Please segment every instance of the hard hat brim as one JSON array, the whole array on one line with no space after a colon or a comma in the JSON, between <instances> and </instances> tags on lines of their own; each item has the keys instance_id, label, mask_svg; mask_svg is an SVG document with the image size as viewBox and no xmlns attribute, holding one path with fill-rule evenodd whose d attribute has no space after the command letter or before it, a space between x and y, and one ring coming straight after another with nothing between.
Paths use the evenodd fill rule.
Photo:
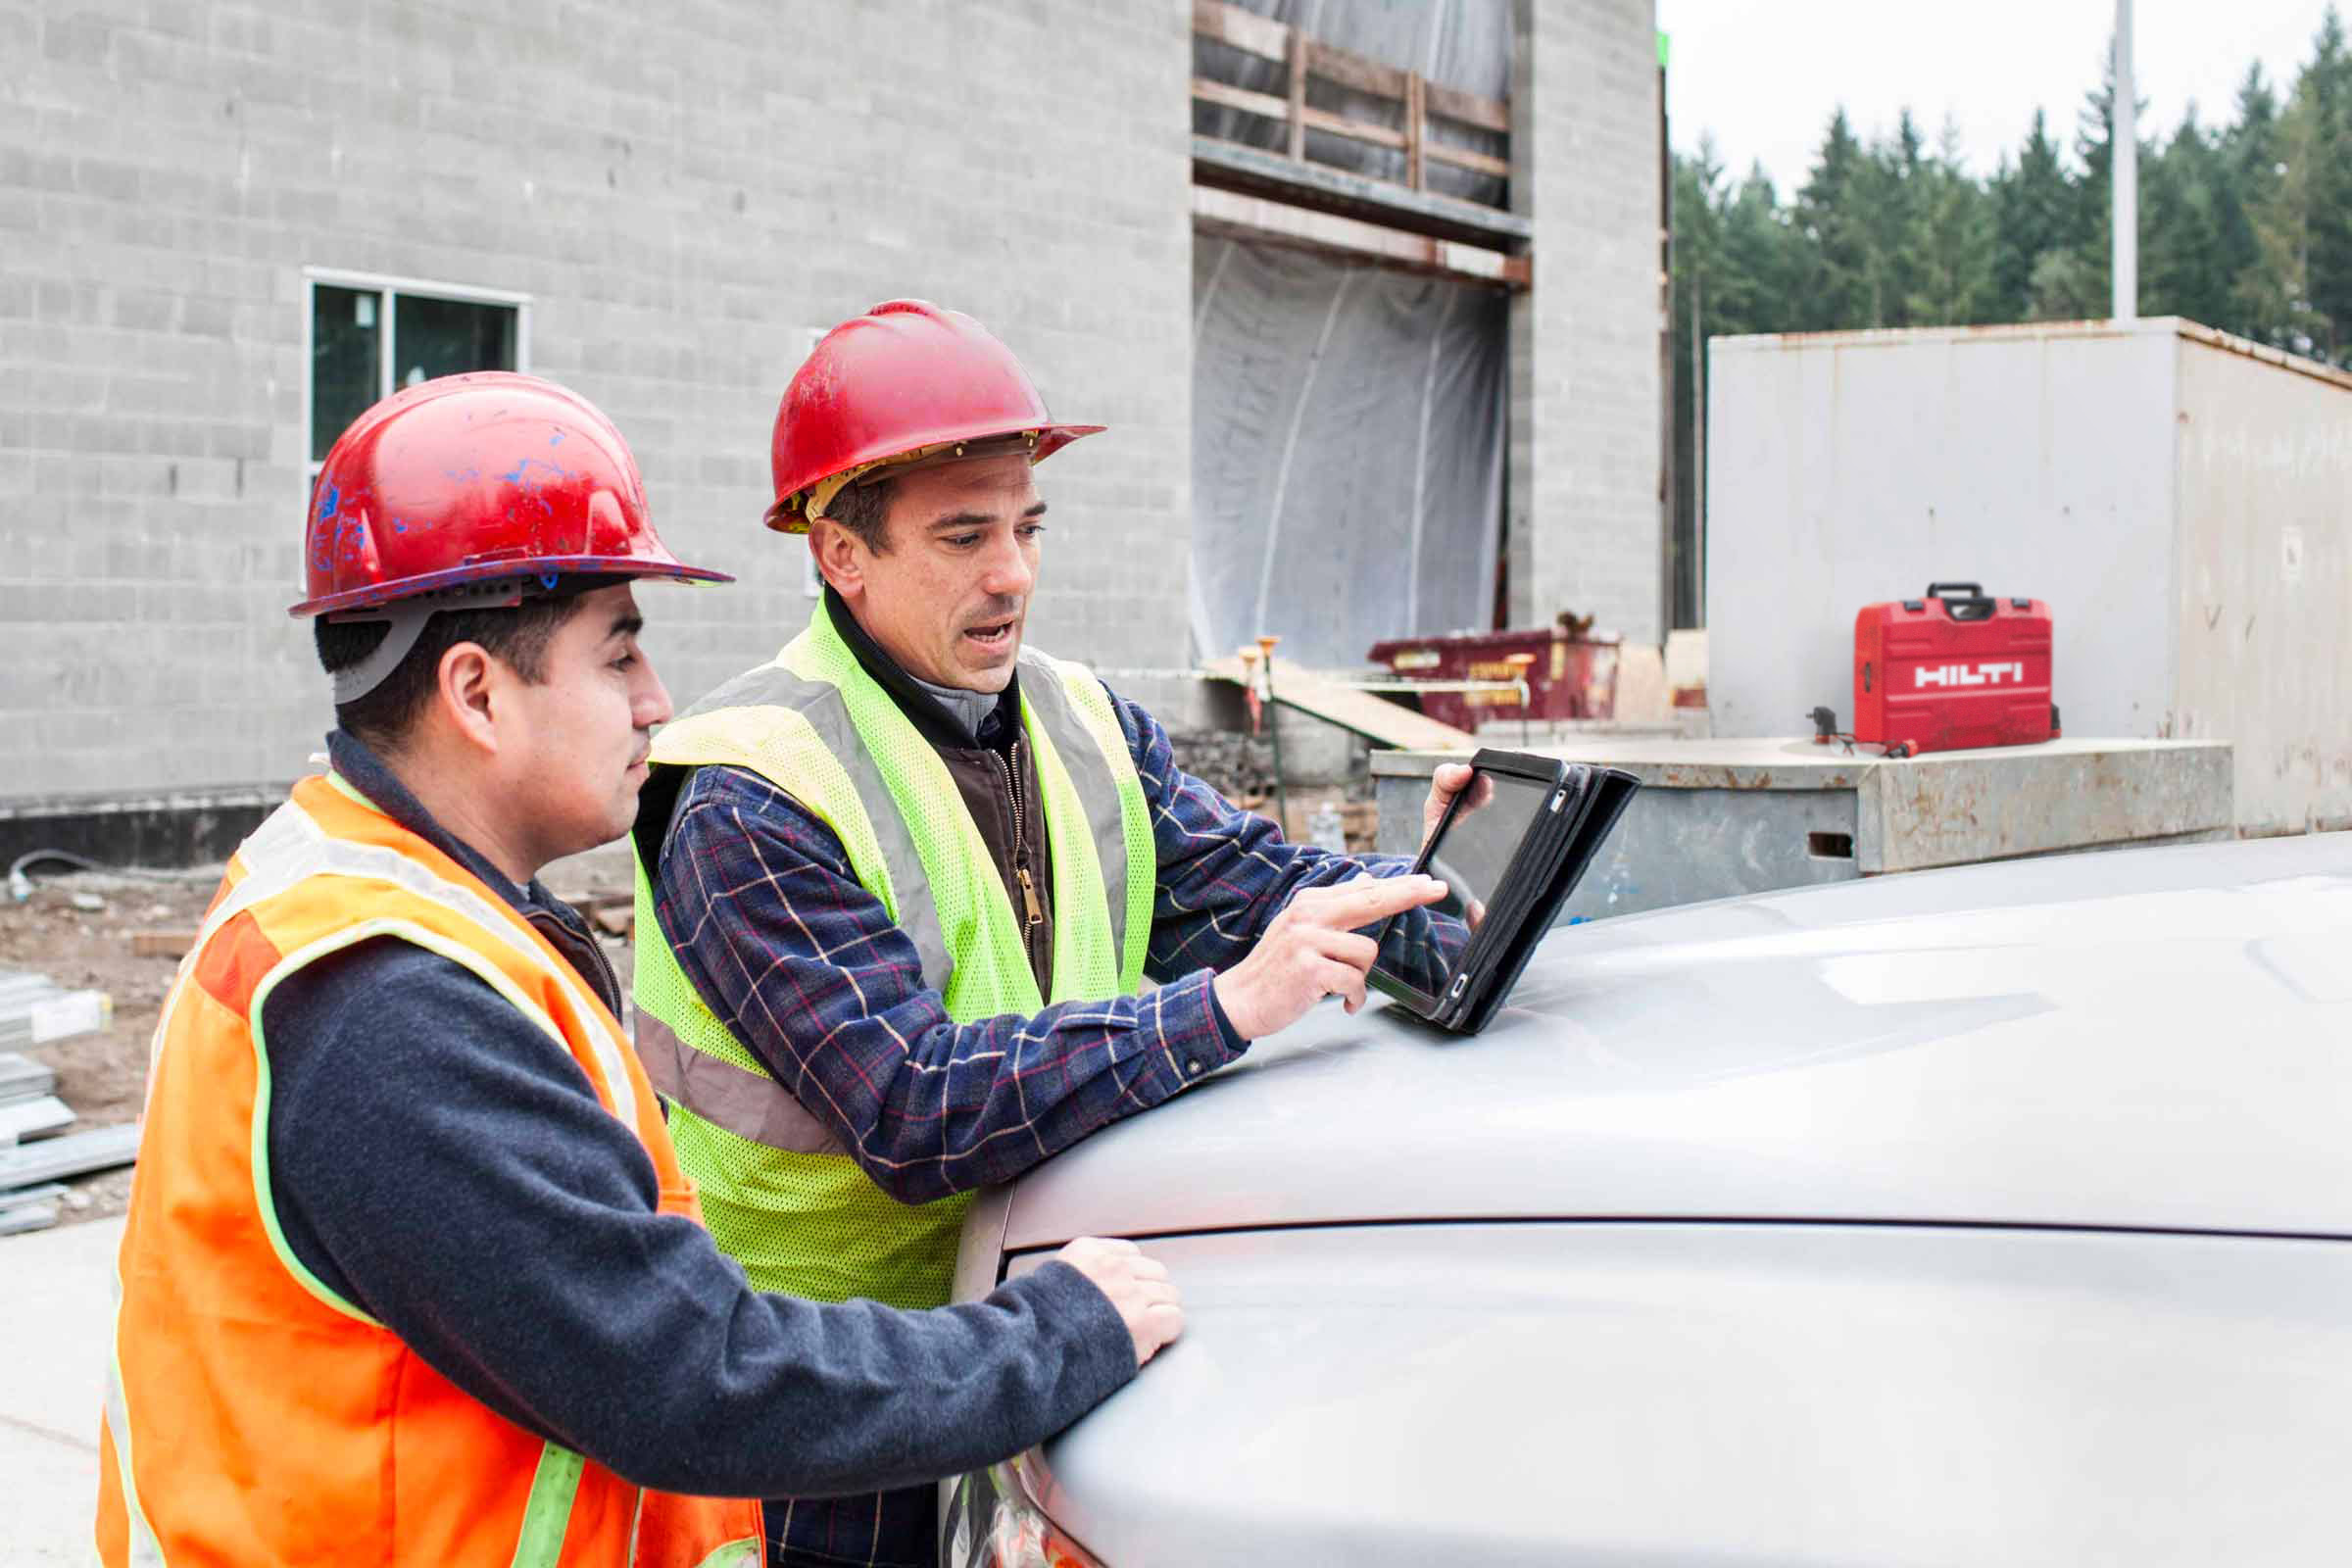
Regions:
<instances>
[{"instance_id":1,"label":"hard hat brim","mask_svg":"<svg viewBox=\"0 0 2352 1568\"><path fill-rule=\"evenodd\" d=\"M614 580L656 579L688 582L730 583L737 579L731 574L679 563L611 556L565 556L475 563L388 583L371 585L304 601L289 608L289 616L301 618L346 610L365 609L474 583L514 578L578 576L606 577Z\"/></svg>"},{"instance_id":2,"label":"hard hat brim","mask_svg":"<svg viewBox=\"0 0 2352 1568\"><path fill-rule=\"evenodd\" d=\"M975 447L1035 432L1027 453L1033 466L1074 441L1109 428L1105 425L1065 423L1006 428L954 429L926 433L924 438L897 447L895 452L861 456L848 466L883 473L892 470L892 457L947 446L967 444ZM780 503L769 511L764 519L769 529L790 534L807 534L809 521L799 507L828 475L811 475L808 481L789 493L790 507ZM973 457L1005 455L999 451L977 451ZM931 458L922 466L956 459Z\"/></svg>"}]
</instances>

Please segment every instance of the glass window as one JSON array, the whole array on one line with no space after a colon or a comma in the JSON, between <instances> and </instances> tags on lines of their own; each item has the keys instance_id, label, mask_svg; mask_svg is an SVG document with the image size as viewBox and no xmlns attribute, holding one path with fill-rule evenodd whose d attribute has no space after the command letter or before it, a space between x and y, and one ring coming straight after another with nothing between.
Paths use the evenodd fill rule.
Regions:
<instances>
[{"instance_id":1,"label":"glass window","mask_svg":"<svg viewBox=\"0 0 2352 1568\"><path fill-rule=\"evenodd\" d=\"M521 366L523 316L519 303L459 299L407 289L392 281L376 287L364 280L342 282L313 280L310 460L317 466L345 428L371 405L401 388L445 375L484 369L516 369Z\"/></svg>"},{"instance_id":2,"label":"glass window","mask_svg":"<svg viewBox=\"0 0 2352 1568\"><path fill-rule=\"evenodd\" d=\"M515 368L514 337L517 312L514 307L400 294L396 299L396 321L392 339L397 355L394 380L396 389L414 386L427 379L478 369L512 369Z\"/></svg>"},{"instance_id":3,"label":"glass window","mask_svg":"<svg viewBox=\"0 0 2352 1568\"><path fill-rule=\"evenodd\" d=\"M379 399L382 374L380 360L380 294L318 283L313 294L311 461L321 462L333 441L353 419Z\"/></svg>"}]
</instances>

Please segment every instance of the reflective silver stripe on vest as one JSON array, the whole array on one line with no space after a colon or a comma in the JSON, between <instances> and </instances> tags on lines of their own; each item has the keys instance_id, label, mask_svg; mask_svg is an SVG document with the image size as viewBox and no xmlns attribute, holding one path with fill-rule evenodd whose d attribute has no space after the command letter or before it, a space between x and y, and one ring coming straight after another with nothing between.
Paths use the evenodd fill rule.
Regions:
<instances>
[{"instance_id":1,"label":"reflective silver stripe on vest","mask_svg":"<svg viewBox=\"0 0 2352 1568\"><path fill-rule=\"evenodd\" d=\"M918 951L924 988L945 994L954 969L920 856L879 769L855 727L839 690L829 683L804 679L780 665L769 663L727 682L680 715L681 720L728 709L755 707L782 708L801 713L846 772L872 825L897 902L897 923Z\"/></svg>"},{"instance_id":2,"label":"reflective silver stripe on vest","mask_svg":"<svg viewBox=\"0 0 2352 1568\"><path fill-rule=\"evenodd\" d=\"M1128 859L1120 794L1108 760L1092 726L1075 708L1055 662L1027 649L1020 656L1022 697L1056 749L1083 808L1098 856L1110 923L1113 976L1121 971L1120 956L1125 953Z\"/></svg>"},{"instance_id":3,"label":"reflective silver stripe on vest","mask_svg":"<svg viewBox=\"0 0 2352 1568\"><path fill-rule=\"evenodd\" d=\"M850 1152L788 1093L780 1093L777 1081L688 1046L668 1025L642 1008L636 1014L636 1040L642 1065L656 1090L665 1099L741 1137L769 1148L800 1153L846 1154Z\"/></svg>"}]
</instances>

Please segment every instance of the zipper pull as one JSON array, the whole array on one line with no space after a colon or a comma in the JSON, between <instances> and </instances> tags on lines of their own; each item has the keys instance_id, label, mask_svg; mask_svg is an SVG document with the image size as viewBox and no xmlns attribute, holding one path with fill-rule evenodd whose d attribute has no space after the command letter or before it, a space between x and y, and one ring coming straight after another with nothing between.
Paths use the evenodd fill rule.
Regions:
<instances>
[{"instance_id":1,"label":"zipper pull","mask_svg":"<svg viewBox=\"0 0 2352 1568\"><path fill-rule=\"evenodd\" d=\"M1017 868L1016 872L1023 896L1026 915L1026 924L1033 928L1042 922L1042 911L1029 870L1024 866Z\"/></svg>"}]
</instances>

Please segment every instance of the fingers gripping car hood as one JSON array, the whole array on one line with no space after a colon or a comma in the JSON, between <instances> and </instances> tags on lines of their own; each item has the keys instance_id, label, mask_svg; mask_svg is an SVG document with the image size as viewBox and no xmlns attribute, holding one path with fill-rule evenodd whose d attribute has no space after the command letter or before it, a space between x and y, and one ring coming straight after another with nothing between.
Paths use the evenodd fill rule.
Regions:
<instances>
[{"instance_id":1,"label":"fingers gripping car hood","mask_svg":"<svg viewBox=\"0 0 2352 1568\"><path fill-rule=\"evenodd\" d=\"M2352 1235L2352 834L2076 857L1902 876L1664 911L1553 932L1497 1020L1477 1039L1448 1038L1377 1002L1352 1019L1329 1004L1191 1093L1082 1144L1024 1179L1009 1198L1004 1245L1018 1250L1092 1233L1138 1235L1389 1219L1727 1217L2140 1227Z\"/></svg>"}]
</instances>

